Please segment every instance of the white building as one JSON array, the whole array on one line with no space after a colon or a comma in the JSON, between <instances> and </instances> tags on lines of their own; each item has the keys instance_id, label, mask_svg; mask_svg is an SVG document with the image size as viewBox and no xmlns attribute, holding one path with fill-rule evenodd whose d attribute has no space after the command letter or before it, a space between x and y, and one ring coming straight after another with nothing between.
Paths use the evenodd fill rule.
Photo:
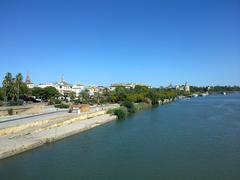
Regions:
<instances>
[{"instance_id":1,"label":"white building","mask_svg":"<svg viewBox=\"0 0 240 180\"><path fill-rule=\"evenodd\" d=\"M60 81L55 84L54 86L59 92L59 93L63 95L67 95L73 92L72 87L72 85L68 83L65 81L64 82L63 76Z\"/></svg>"},{"instance_id":2,"label":"white building","mask_svg":"<svg viewBox=\"0 0 240 180\"><path fill-rule=\"evenodd\" d=\"M186 83L184 87L184 91L190 93L190 86Z\"/></svg>"},{"instance_id":3,"label":"white building","mask_svg":"<svg viewBox=\"0 0 240 180\"><path fill-rule=\"evenodd\" d=\"M182 86L177 85L176 88L176 90L184 91L185 92L190 93L190 87L186 82L185 85L180 85Z\"/></svg>"},{"instance_id":4,"label":"white building","mask_svg":"<svg viewBox=\"0 0 240 180\"><path fill-rule=\"evenodd\" d=\"M60 81L56 83L51 83L39 84L38 87L43 88L48 87L52 87L56 88L61 95L68 95L72 93L75 93L77 97L78 97L81 91L84 90L84 85L80 84L73 85L67 82L63 79L63 76Z\"/></svg>"},{"instance_id":5,"label":"white building","mask_svg":"<svg viewBox=\"0 0 240 180\"><path fill-rule=\"evenodd\" d=\"M42 83L38 85L35 86L41 88L51 87L55 87L55 84L53 83Z\"/></svg>"},{"instance_id":6,"label":"white building","mask_svg":"<svg viewBox=\"0 0 240 180\"><path fill-rule=\"evenodd\" d=\"M61 95L66 96L72 93L75 93L77 98L83 90L88 90L89 95L92 96L96 94L94 93L101 93L105 92L106 88L107 87L101 86L85 86L82 84L78 83L74 85L71 84L65 81L62 76L61 81L54 83L43 83L36 85L33 84L30 79L29 74L27 74L26 83L27 84L29 88L37 87L41 88L52 87L56 88ZM135 88L135 84L125 84L125 87L128 88ZM115 89L115 87L111 87L108 89ZM119 84L119 86L122 86L122 84ZM116 87L118 86L117 84Z\"/></svg>"},{"instance_id":7,"label":"white building","mask_svg":"<svg viewBox=\"0 0 240 180\"><path fill-rule=\"evenodd\" d=\"M72 86L72 91L75 92L77 97L78 97L80 93L84 90L85 86L81 84L77 84Z\"/></svg>"}]
</instances>

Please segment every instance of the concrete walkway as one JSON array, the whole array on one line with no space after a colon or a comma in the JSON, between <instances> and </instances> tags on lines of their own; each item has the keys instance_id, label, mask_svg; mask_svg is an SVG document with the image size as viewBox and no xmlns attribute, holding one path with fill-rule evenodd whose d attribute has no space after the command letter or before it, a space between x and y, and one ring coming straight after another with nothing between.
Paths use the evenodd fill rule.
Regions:
<instances>
[{"instance_id":1,"label":"concrete walkway","mask_svg":"<svg viewBox=\"0 0 240 180\"><path fill-rule=\"evenodd\" d=\"M20 131L17 133L1 136L0 137L0 159L1 159L20 153L40 146L46 143L50 143L72 135L98 126L114 120L117 118L106 113L106 111L101 113L104 115L100 115L89 119L80 118L81 116L73 118L67 118L62 121L58 121L49 125L44 126Z\"/></svg>"},{"instance_id":2,"label":"concrete walkway","mask_svg":"<svg viewBox=\"0 0 240 180\"><path fill-rule=\"evenodd\" d=\"M11 117L1 118L0 121L0 129L3 128L10 126L13 126L29 122L40 120L44 119L51 118L63 115L69 114L68 111L69 110L58 110L60 111L55 111L51 112L38 114L34 115L24 115Z\"/></svg>"},{"instance_id":3,"label":"concrete walkway","mask_svg":"<svg viewBox=\"0 0 240 180\"><path fill-rule=\"evenodd\" d=\"M13 117L8 117L4 119L2 118L0 122L0 159L8 157L42 145L46 143L49 143L63 138L83 131L100 125L116 119L116 117L106 114L108 109L114 108L120 105L105 105L107 106L95 107L91 107L91 111L87 113L81 113L79 116L76 112L72 113L69 113L65 110L56 111L56 112L42 114L36 115Z\"/></svg>"}]
</instances>

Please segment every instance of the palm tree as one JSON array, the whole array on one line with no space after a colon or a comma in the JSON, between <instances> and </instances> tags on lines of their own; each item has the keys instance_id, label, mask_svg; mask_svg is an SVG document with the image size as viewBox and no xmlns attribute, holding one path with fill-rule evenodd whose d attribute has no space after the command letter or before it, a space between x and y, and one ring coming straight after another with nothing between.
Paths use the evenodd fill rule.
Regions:
<instances>
[{"instance_id":1,"label":"palm tree","mask_svg":"<svg viewBox=\"0 0 240 180\"><path fill-rule=\"evenodd\" d=\"M3 85L5 100L6 101L14 98L14 92L13 94L14 90L14 78L13 78L11 73L7 72L5 76L2 85L3 83Z\"/></svg>"},{"instance_id":2,"label":"palm tree","mask_svg":"<svg viewBox=\"0 0 240 180\"><path fill-rule=\"evenodd\" d=\"M16 90L17 94L17 99L19 99L20 90L20 86L23 84L23 77L21 73L19 73L16 75L15 82L15 87L17 91Z\"/></svg>"}]
</instances>

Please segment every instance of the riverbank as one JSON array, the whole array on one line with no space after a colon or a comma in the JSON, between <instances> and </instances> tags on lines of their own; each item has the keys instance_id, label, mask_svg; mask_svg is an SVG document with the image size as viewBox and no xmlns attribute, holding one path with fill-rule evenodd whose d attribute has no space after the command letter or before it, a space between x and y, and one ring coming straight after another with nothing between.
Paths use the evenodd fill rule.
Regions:
<instances>
[{"instance_id":1,"label":"riverbank","mask_svg":"<svg viewBox=\"0 0 240 180\"><path fill-rule=\"evenodd\" d=\"M108 113L109 108L116 108L119 106L115 105L100 111L88 113L84 113L80 115L65 113L67 114L61 113L61 115L51 116L53 118L46 117L37 120L25 119L24 118L18 121L12 121L12 118L9 123L5 123L1 124L0 131L0 159L2 159L27 151L36 148L45 144L54 142L59 140L70 136L90 129L99 126L117 119L117 116ZM136 103L134 106L137 112L138 111L153 107L151 105L144 103ZM167 100L161 103L162 104L168 103L172 100Z\"/></svg>"},{"instance_id":2,"label":"riverbank","mask_svg":"<svg viewBox=\"0 0 240 180\"><path fill-rule=\"evenodd\" d=\"M150 179L155 180L164 179L169 180L176 179L219 180L240 179L239 168L240 144L238 143L239 131L239 119L240 95L234 94L227 96L219 95L202 97L179 101L138 113L134 116L130 116L124 121L109 124L75 136L49 146L45 146L34 151L12 158L5 159L0 161L0 169L1 179L16 179L20 180L33 179L37 180L44 179L54 180L67 179L89 179L93 180L106 179L123 180L121 179L141 180Z\"/></svg>"},{"instance_id":3,"label":"riverbank","mask_svg":"<svg viewBox=\"0 0 240 180\"><path fill-rule=\"evenodd\" d=\"M28 120L22 120L19 122L11 122L11 124L7 126L2 125L2 128L0 128L0 159L6 158L41 146L47 143L51 143L70 136L90 129L99 126L117 119L117 116L111 114L107 114L108 110L106 108L105 110L89 113L79 115L75 114L62 114L53 118L44 119L36 121L31 122ZM144 103L137 103L133 106L136 108L136 111L142 111L140 110L151 108L152 106L148 104ZM174 101L174 99L166 99L163 101L159 101L160 105L166 104Z\"/></svg>"},{"instance_id":4,"label":"riverbank","mask_svg":"<svg viewBox=\"0 0 240 180\"><path fill-rule=\"evenodd\" d=\"M37 122L33 122L32 124L23 124L20 126L10 127L1 129L0 142L0 159L6 158L35 148L43 145L47 143L51 143L56 141L70 136L90 129L107 123L116 119L116 117L108 114L106 114L106 110L102 111L91 113L67 117L65 116L57 117L54 119L45 120Z\"/></svg>"}]
</instances>

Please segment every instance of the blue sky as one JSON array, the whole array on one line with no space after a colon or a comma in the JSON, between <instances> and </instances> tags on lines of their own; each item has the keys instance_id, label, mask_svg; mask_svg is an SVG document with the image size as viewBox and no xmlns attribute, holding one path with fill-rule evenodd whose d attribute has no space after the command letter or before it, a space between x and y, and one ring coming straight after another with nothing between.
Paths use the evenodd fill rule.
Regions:
<instances>
[{"instance_id":1,"label":"blue sky","mask_svg":"<svg viewBox=\"0 0 240 180\"><path fill-rule=\"evenodd\" d=\"M155 86L174 84L182 84L186 81L194 85L240 85L240 0L234 0L111 0L64 0L0 0L0 78L2 79L6 72L16 73L21 72L25 75L28 70L34 83L58 81L63 73L65 79L72 83L80 82L86 84L99 84L108 85L115 82L132 82L145 83Z\"/></svg>"}]
</instances>

